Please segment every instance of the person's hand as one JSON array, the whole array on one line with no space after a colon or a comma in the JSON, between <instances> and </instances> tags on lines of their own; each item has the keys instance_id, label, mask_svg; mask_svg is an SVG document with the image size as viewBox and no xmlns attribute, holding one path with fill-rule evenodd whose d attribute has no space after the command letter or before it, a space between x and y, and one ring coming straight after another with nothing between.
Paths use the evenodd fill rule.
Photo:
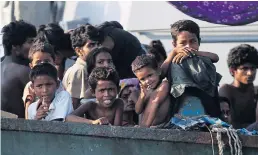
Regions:
<instances>
[{"instance_id":1,"label":"person's hand","mask_svg":"<svg viewBox=\"0 0 258 155\"><path fill-rule=\"evenodd\" d=\"M37 111L35 119L37 120L41 120L41 119L46 117L47 115L48 110L49 112L49 105L47 104L41 103L43 102L41 98L39 101L40 106Z\"/></svg>"},{"instance_id":2,"label":"person's hand","mask_svg":"<svg viewBox=\"0 0 258 155\"><path fill-rule=\"evenodd\" d=\"M105 117L101 117L103 118L100 118L96 120L92 121L92 124L99 125L108 125L109 124L109 120Z\"/></svg>"},{"instance_id":3,"label":"person's hand","mask_svg":"<svg viewBox=\"0 0 258 155\"><path fill-rule=\"evenodd\" d=\"M140 87L141 89L140 93L140 97L143 98L147 95L147 89L145 85L144 87L144 85L140 83Z\"/></svg>"},{"instance_id":4,"label":"person's hand","mask_svg":"<svg viewBox=\"0 0 258 155\"><path fill-rule=\"evenodd\" d=\"M188 56L191 57L193 55L197 52L197 50L190 47L178 47L180 48L175 48L174 51L176 54L183 53L183 54Z\"/></svg>"},{"instance_id":5,"label":"person's hand","mask_svg":"<svg viewBox=\"0 0 258 155\"><path fill-rule=\"evenodd\" d=\"M189 57L190 56L188 56L183 53L180 53L178 54L173 58L172 63L174 63L179 64L177 63L182 63L183 61L184 60Z\"/></svg>"},{"instance_id":6,"label":"person's hand","mask_svg":"<svg viewBox=\"0 0 258 155\"><path fill-rule=\"evenodd\" d=\"M182 48L175 48L176 55L173 59L172 62L174 63L178 63L176 64L181 63L182 63L186 58L194 56L197 51L197 50L194 49L189 47L186 47Z\"/></svg>"},{"instance_id":7,"label":"person's hand","mask_svg":"<svg viewBox=\"0 0 258 155\"><path fill-rule=\"evenodd\" d=\"M74 30L75 29L70 29L68 30L64 33L68 33L71 34Z\"/></svg>"}]
</instances>

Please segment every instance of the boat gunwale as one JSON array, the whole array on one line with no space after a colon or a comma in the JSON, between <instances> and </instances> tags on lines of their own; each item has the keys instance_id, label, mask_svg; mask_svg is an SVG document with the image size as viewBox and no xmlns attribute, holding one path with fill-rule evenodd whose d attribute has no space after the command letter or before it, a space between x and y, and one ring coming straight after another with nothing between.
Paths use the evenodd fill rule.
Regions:
<instances>
[{"instance_id":1,"label":"boat gunwale","mask_svg":"<svg viewBox=\"0 0 258 155\"><path fill-rule=\"evenodd\" d=\"M1 118L1 131L13 131L36 132L43 133L60 134L82 136L88 136L101 137L129 139L138 140L165 141L170 142L192 143L201 144L212 144L211 136L209 132L185 131L181 131L173 129L160 129L144 128L128 127L110 126L92 125L80 123L62 122L53 122L43 121L29 120L19 119ZM258 148L258 136L249 136L239 135L243 147ZM217 144L216 133L212 133L214 144ZM226 135L223 135L223 141L227 143L228 139Z\"/></svg>"}]
</instances>

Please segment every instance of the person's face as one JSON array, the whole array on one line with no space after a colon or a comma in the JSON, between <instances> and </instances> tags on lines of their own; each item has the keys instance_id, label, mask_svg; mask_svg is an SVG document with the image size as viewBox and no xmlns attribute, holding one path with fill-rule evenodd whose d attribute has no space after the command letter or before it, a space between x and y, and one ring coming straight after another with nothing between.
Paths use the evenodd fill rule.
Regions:
<instances>
[{"instance_id":1,"label":"person's face","mask_svg":"<svg viewBox=\"0 0 258 155\"><path fill-rule=\"evenodd\" d=\"M226 122L230 123L231 122L231 118L229 104L226 102L221 102L220 105L221 110L222 114L222 119Z\"/></svg>"},{"instance_id":2,"label":"person's face","mask_svg":"<svg viewBox=\"0 0 258 155\"><path fill-rule=\"evenodd\" d=\"M233 69L233 74L235 79L239 82L243 84L252 84L255 79L256 75L256 71L257 69L254 65L249 63L244 63L246 64L241 65L235 69Z\"/></svg>"},{"instance_id":3,"label":"person's face","mask_svg":"<svg viewBox=\"0 0 258 155\"><path fill-rule=\"evenodd\" d=\"M34 66L43 62L47 62L53 65L54 65L54 61L50 54L48 53L43 52L39 51L38 51L34 53L32 57L32 62L29 64L32 69Z\"/></svg>"},{"instance_id":4,"label":"person's face","mask_svg":"<svg viewBox=\"0 0 258 155\"><path fill-rule=\"evenodd\" d=\"M126 86L125 89L124 87L120 94L120 98L124 101L124 111L132 111L130 110L134 109L134 105L128 103L128 101L129 97L132 92L134 88L134 86L132 85L128 85L130 86Z\"/></svg>"},{"instance_id":5,"label":"person's face","mask_svg":"<svg viewBox=\"0 0 258 155\"><path fill-rule=\"evenodd\" d=\"M75 50L79 57L80 57L84 60L86 61L87 56L91 51L92 49L98 46L97 42L96 42L89 40L88 40L84 46L80 48L76 48Z\"/></svg>"},{"instance_id":6,"label":"person's face","mask_svg":"<svg viewBox=\"0 0 258 155\"><path fill-rule=\"evenodd\" d=\"M56 89L57 89L58 85L56 80L49 76L45 75L39 75L41 76L37 76L34 80L33 83L32 87L33 86L36 96L40 98L44 98L44 101L48 103L51 103L54 98Z\"/></svg>"},{"instance_id":7,"label":"person's face","mask_svg":"<svg viewBox=\"0 0 258 155\"><path fill-rule=\"evenodd\" d=\"M139 95L139 91L135 89L132 89L132 90L127 100L127 102L124 102L124 111L134 111L135 109L135 105L138 99Z\"/></svg>"},{"instance_id":8,"label":"person's face","mask_svg":"<svg viewBox=\"0 0 258 155\"><path fill-rule=\"evenodd\" d=\"M16 56L20 57L20 58L25 60L29 60L28 58L30 47L32 46L34 39L35 38L27 38L25 42L21 46L17 46L15 47L16 55Z\"/></svg>"},{"instance_id":9,"label":"person's face","mask_svg":"<svg viewBox=\"0 0 258 155\"><path fill-rule=\"evenodd\" d=\"M100 52L96 57L95 67L114 67L114 66L111 55L109 53L105 52Z\"/></svg>"},{"instance_id":10,"label":"person's face","mask_svg":"<svg viewBox=\"0 0 258 155\"><path fill-rule=\"evenodd\" d=\"M191 33L187 31L183 31L181 32L177 35L177 39L175 43L173 43L174 47L181 48L188 47L198 50L199 48L199 44L198 39L195 34Z\"/></svg>"},{"instance_id":11,"label":"person's face","mask_svg":"<svg viewBox=\"0 0 258 155\"><path fill-rule=\"evenodd\" d=\"M154 89L158 86L160 79L160 71L159 69L153 70L155 69L148 67L150 66L146 66L142 68L135 72L136 77L137 77L142 85L148 89Z\"/></svg>"},{"instance_id":12,"label":"person's face","mask_svg":"<svg viewBox=\"0 0 258 155\"><path fill-rule=\"evenodd\" d=\"M100 105L100 106L105 107L107 108L112 106L114 102L114 101L116 98L117 93L118 89L117 91L117 86L112 81L108 81L100 80L97 83L97 85L94 93L95 93L96 98Z\"/></svg>"}]
</instances>

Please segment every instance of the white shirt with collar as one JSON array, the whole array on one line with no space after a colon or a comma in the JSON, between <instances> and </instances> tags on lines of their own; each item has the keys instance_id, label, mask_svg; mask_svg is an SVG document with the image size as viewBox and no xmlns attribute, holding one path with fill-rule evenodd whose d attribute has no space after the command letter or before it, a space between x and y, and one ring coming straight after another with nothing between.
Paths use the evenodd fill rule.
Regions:
<instances>
[{"instance_id":1,"label":"white shirt with collar","mask_svg":"<svg viewBox=\"0 0 258 155\"><path fill-rule=\"evenodd\" d=\"M66 116L72 112L73 110L72 100L70 94L66 91L62 90L64 91L57 92L59 93L56 92L55 97L51 104L50 103L48 115L44 118L41 120L50 121L57 119L62 119L64 120ZM28 119L32 119L31 120L35 119L37 111L38 103L38 101L36 101L29 106L28 111Z\"/></svg>"}]
</instances>

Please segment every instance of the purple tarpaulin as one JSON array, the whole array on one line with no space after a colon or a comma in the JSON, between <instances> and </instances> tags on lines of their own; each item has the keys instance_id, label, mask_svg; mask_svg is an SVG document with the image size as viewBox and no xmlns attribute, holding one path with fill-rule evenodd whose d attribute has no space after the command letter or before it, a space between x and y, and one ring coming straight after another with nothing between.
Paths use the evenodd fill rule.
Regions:
<instances>
[{"instance_id":1,"label":"purple tarpaulin","mask_svg":"<svg viewBox=\"0 0 258 155\"><path fill-rule=\"evenodd\" d=\"M243 25L251 23L258 21L258 1L223 1L173 1L168 2L177 8L177 9L190 16L201 20L217 24L232 25Z\"/></svg>"}]
</instances>

